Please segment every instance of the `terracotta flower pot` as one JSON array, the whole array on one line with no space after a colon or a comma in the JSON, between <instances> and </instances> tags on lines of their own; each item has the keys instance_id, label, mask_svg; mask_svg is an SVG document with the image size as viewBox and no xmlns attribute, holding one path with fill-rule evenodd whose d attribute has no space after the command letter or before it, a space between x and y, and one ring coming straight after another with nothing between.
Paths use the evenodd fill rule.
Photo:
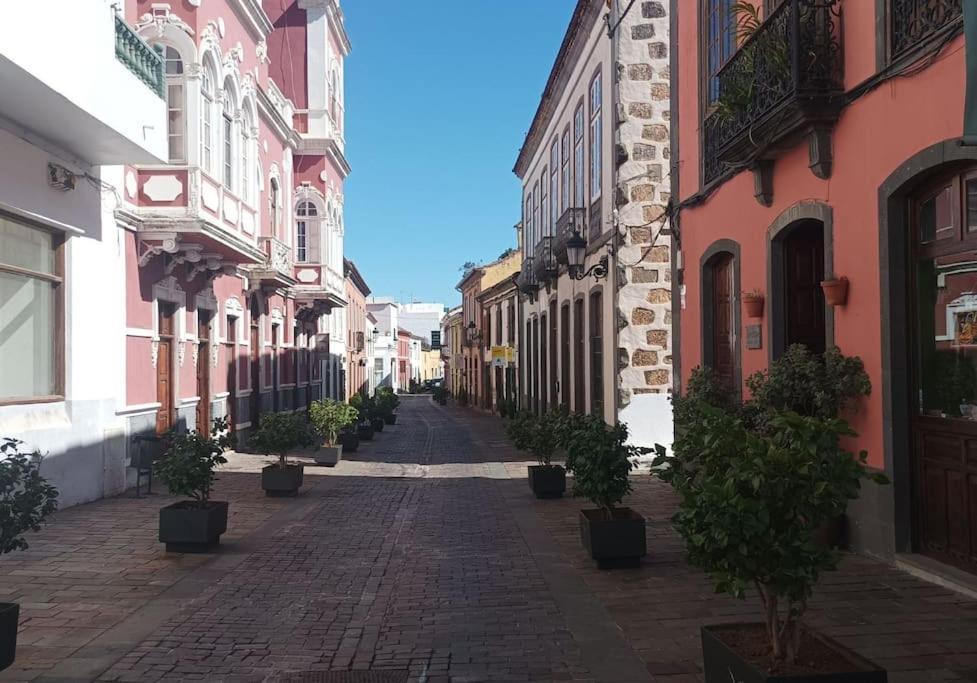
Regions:
<instances>
[{"instance_id":1,"label":"terracotta flower pot","mask_svg":"<svg viewBox=\"0 0 977 683\"><path fill-rule=\"evenodd\" d=\"M821 286L828 304L834 306L840 306L845 305L847 299L849 280L845 277L835 279L822 281Z\"/></svg>"},{"instance_id":2,"label":"terracotta flower pot","mask_svg":"<svg viewBox=\"0 0 977 683\"><path fill-rule=\"evenodd\" d=\"M763 317L764 303L764 297L753 295L746 295L743 299L743 305L746 316L755 319Z\"/></svg>"}]
</instances>

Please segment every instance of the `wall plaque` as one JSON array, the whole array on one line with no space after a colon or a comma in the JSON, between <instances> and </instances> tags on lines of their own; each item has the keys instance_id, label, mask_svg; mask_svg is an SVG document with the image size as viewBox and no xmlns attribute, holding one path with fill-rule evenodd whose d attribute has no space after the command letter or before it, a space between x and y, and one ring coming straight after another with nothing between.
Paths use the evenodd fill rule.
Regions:
<instances>
[{"instance_id":1,"label":"wall plaque","mask_svg":"<svg viewBox=\"0 0 977 683\"><path fill-rule=\"evenodd\" d=\"M746 345L747 349L762 349L762 326L758 324L746 326Z\"/></svg>"}]
</instances>

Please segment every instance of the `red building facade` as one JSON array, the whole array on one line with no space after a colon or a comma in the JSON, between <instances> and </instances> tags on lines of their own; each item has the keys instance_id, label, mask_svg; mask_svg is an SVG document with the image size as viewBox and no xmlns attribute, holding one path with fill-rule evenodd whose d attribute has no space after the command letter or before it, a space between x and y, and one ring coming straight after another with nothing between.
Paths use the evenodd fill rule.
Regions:
<instances>
[{"instance_id":1,"label":"red building facade","mask_svg":"<svg viewBox=\"0 0 977 683\"><path fill-rule=\"evenodd\" d=\"M673 215L677 236L673 297L680 361L678 389L697 365L711 366L736 392L745 393L744 379L797 342L817 351L836 344L845 354L862 357L872 382L872 393L851 420L860 435L852 446L867 449L871 466L889 473L893 486L868 486L849 511L854 546L882 557L914 551L977 572L977 425L973 411L974 314L972 237L977 227L977 148L961 146L965 73L960 0L782 1L757 3L763 22L751 37L737 36L734 3L727 0L680 2L672 24L675 44L689 48L673 51ZM827 304L820 282L847 278L848 296L840 306ZM761 317L747 318L741 294L755 291L765 298ZM759 84L752 92L744 87L746 72ZM939 389L957 383L953 396Z\"/></svg>"}]
</instances>

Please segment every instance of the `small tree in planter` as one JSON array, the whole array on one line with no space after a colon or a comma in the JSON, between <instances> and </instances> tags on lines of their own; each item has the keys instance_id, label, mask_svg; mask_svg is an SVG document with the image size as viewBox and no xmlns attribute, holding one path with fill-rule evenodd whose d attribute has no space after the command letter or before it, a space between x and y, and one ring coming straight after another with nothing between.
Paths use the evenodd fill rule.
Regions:
<instances>
[{"instance_id":1,"label":"small tree in planter","mask_svg":"<svg viewBox=\"0 0 977 683\"><path fill-rule=\"evenodd\" d=\"M560 498L566 490L566 472L562 466L552 464L552 458L559 448L563 415L555 411L547 413L538 418L532 412L524 411L516 414L512 420L506 424L506 432L517 449L531 452L540 464L528 466L528 476L529 486L538 499Z\"/></svg>"},{"instance_id":2,"label":"small tree in planter","mask_svg":"<svg viewBox=\"0 0 977 683\"><path fill-rule=\"evenodd\" d=\"M172 494L190 498L161 508L159 518L159 541L165 543L167 552L205 552L218 544L220 537L227 529L228 501L211 501L210 496L216 477L215 468L227 462L223 454L228 441L226 435L226 420L216 419L210 433L194 431L170 434L166 438L166 446L162 457L153 464L156 474Z\"/></svg>"},{"instance_id":3,"label":"small tree in planter","mask_svg":"<svg viewBox=\"0 0 977 683\"><path fill-rule=\"evenodd\" d=\"M432 394L433 400L440 405L446 405L448 396L448 390L442 386L438 386L433 389Z\"/></svg>"},{"instance_id":4,"label":"small tree in planter","mask_svg":"<svg viewBox=\"0 0 977 683\"><path fill-rule=\"evenodd\" d=\"M316 449L314 458L317 463L332 466L338 464L342 454L342 445L338 444L339 431L358 420L358 410L343 402L326 399L312 403L309 410L309 417L314 430L318 436L325 440L325 445Z\"/></svg>"},{"instance_id":5,"label":"small tree in planter","mask_svg":"<svg viewBox=\"0 0 977 683\"><path fill-rule=\"evenodd\" d=\"M390 425L396 424L397 419L396 410L400 403L400 399L390 387L379 387L376 392L375 401L378 415L382 418L385 424Z\"/></svg>"},{"instance_id":6,"label":"small tree in planter","mask_svg":"<svg viewBox=\"0 0 977 683\"><path fill-rule=\"evenodd\" d=\"M640 514L619 504L631 489L629 474L634 467L633 460L645 450L628 444L628 430L624 424L609 426L598 416L574 416L570 421L570 427L563 430L561 439L567 450L566 467L574 473L574 495L586 496L597 508L581 510L579 520L582 543L596 561L599 568L630 567L638 566L646 553L645 520Z\"/></svg>"},{"instance_id":7,"label":"small tree in planter","mask_svg":"<svg viewBox=\"0 0 977 683\"><path fill-rule=\"evenodd\" d=\"M295 496L302 485L304 478L304 466L300 464L292 464L287 461L287 454L297 447L310 445L311 441L307 426L301 418L293 414L277 413L261 415L258 428L252 436L252 444L261 454L278 456L279 462L262 468L262 487L268 496Z\"/></svg>"},{"instance_id":8,"label":"small tree in planter","mask_svg":"<svg viewBox=\"0 0 977 683\"><path fill-rule=\"evenodd\" d=\"M41 456L39 452L27 454L21 451L22 442L14 439L0 439L0 556L14 551L27 549L26 531L38 531L44 519L56 510L59 491L40 475ZM0 671L9 667L15 659L19 614L19 605L15 603L0 603Z\"/></svg>"},{"instance_id":9,"label":"small tree in planter","mask_svg":"<svg viewBox=\"0 0 977 683\"><path fill-rule=\"evenodd\" d=\"M657 457L653 465L659 477L673 486L682 499L673 521L676 529L685 541L690 563L705 570L713 578L717 590L741 599L751 587L756 589L762 606L763 623L704 627L702 634L706 681L787 681L792 675L803 676L804 682L822 680L885 681L884 673L831 640L805 632L800 623L821 572L836 569L838 554L813 541L813 535L824 521L842 512L849 501L857 496L861 479L868 477L884 482L882 475L869 475L865 467L865 451L856 456L841 447L841 439L855 435L843 419L823 419L786 412L772 416L765 434L750 428L741 418L703 403L699 408L700 423L682 433L671 457Z\"/></svg>"}]
</instances>

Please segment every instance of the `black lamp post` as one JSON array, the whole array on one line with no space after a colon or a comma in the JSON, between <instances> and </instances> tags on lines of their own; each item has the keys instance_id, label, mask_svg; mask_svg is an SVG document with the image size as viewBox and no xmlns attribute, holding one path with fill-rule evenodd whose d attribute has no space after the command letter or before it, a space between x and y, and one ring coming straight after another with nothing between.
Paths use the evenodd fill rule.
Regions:
<instances>
[{"instance_id":1,"label":"black lamp post","mask_svg":"<svg viewBox=\"0 0 977 683\"><path fill-rule=\"evenodd\" d=\"M574 230L572 236L567 240L566 247L568 262L568 273L573 280L582 280L590 275L599 280L607 276L608 269L608 258L606 254L602 256L598 262L584 272L584 264L587 242L583 239L578 230Z\"/></svg>"}]
</instances>

